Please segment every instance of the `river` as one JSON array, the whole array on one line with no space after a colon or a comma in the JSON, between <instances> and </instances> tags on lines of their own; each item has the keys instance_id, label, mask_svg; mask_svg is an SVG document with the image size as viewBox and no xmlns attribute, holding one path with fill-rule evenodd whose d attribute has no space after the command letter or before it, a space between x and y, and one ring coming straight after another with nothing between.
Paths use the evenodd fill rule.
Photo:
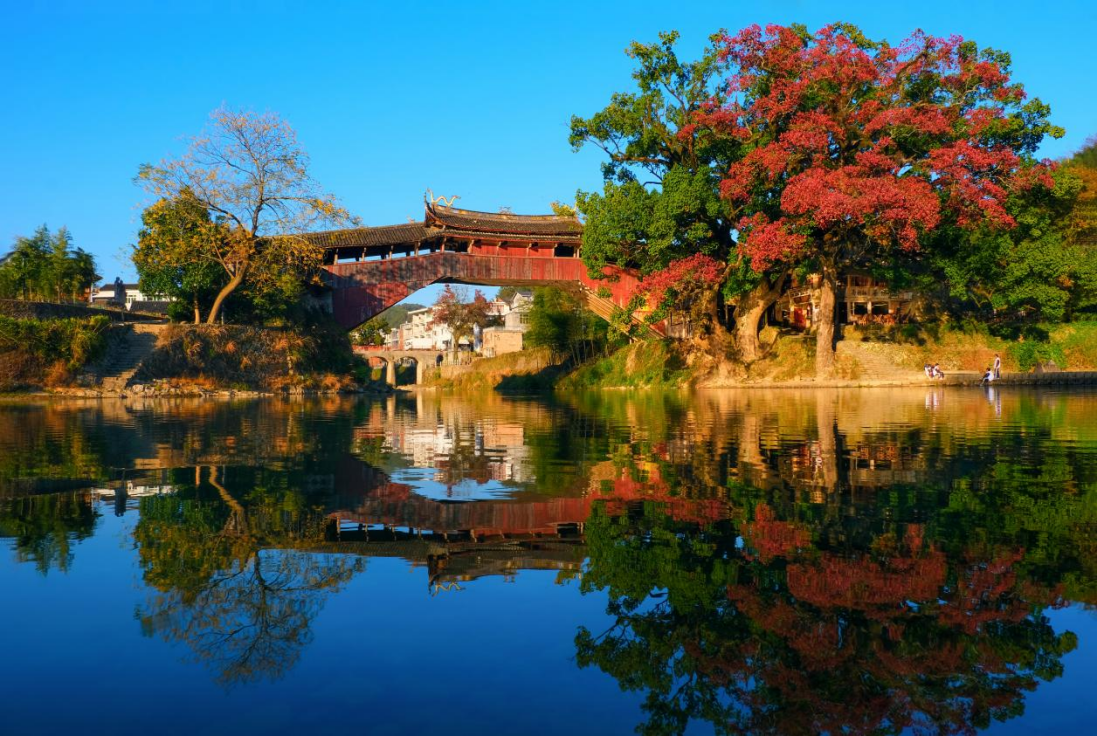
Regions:
<instances>
[{"instance_id":1,"label":"river","mask_svg":"<svg viewBox=\"0 0 1097 736\"><path fill-rule=\"evenodd\" d=\"M412 394L372 399L0 402L0 733L301 733L324 729L387 734L435 731L457 734L872 733L1087 732L1097 717L1097 393L1020 389L912 389L711 391L687 394L604 392L564 397Z\"/></svg>"}]
</instances>

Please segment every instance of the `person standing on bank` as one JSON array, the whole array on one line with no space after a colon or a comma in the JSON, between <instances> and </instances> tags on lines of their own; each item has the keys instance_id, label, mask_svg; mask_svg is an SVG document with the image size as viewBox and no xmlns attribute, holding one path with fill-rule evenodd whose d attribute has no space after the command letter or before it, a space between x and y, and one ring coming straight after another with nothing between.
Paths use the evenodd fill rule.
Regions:
<instances>
[{"instance_id":1,"label":"person standing on bank","mask_svg":"<svg viewBox=\"0 0 1097 736\"><path fill-rule=\"evenodd\" d=\"M993 367L993 375L995 380L1000 379L1001 377L1001 361L1000 357L997 353L994 358Z\"/></svg>"}]
</instances>

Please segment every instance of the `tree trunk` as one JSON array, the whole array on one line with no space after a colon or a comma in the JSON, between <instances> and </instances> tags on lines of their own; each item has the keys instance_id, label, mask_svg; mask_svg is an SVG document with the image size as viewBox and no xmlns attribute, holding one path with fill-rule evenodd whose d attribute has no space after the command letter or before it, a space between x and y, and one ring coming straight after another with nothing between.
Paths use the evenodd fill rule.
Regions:
<instances>
[{"instance_id":1,"label":"tree trunk","mask_svg":"<svg viewBox=\"0 0 1097 736\"><path fill-rule=\"evenodd\" d=\"M762 356L758 336L758 326L762 317L779 296L786 278L783 273L772 286L768 279L764 279L750 291L739 297L735 314L735 333L739 356L743 363L748 365L758 360Z\"/></svg>"},{"instance_id":2,"label":"tree trunk","mask_svg":"<svg viewBox=\"0 0 1097 736\"><path fill-rule=\"evenodd\" d=\"M819 297L818 310L814 317L816 328L816 378L827 378L832 374L835 361L835 332L837 277L833 264L823 264Z\"/></svg>"},{"instance_id":3,"label":"tree trunk","mask_svg":"<svg viewBox=\"0 0 1097 736\"><path fill-rule=\"evenodd\" d=\"M692 331L693 342L699 350L712 356L722 358L726 357L733 342L731 334L720 318L720 304L718 287L703 296L704 301L697 310L692 313L696 315L704 315L704 320L698 320Z\"/></svg>"},{"instance_id":4,"label":"tree trunk","mask_svg":"<svg viewBox=\"0 0 1097 736\"><path fill-rule=\"evenodd\" d=\"M214 301L206 320L206 324L215 324L225 299L243 282L246 270L246 266L240 265L230 280L219 292Z\"/></svg>"},{"instance_id":5,"label":"tree trunk","mask_svg":"<svg viewBox=\"0 0 1097 736\"><path fill-rule=\"evenodd\" d=\"M199 305L197 297L194 297L193 301L194 315L194 324L196 325L201 324L201 317Z\"/></svg>"}]
</instances>

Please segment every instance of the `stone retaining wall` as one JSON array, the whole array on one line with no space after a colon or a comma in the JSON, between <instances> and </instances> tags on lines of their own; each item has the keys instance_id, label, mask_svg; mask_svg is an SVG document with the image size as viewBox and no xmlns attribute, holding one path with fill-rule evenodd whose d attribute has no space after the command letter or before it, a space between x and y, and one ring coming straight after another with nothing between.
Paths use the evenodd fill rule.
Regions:
<instances>
[{"instance_id":1,"label":"stone retaining wall","mask_svg":"<svg viewBox=\"0 0 1097 736\"><path fill-rule=\"evenodd\" d=\"M88 318L101 315L109 317L114 322L129 322L146 321L162 319L160 316L129 312L121 309L107 309L79 304L62 304L16 300L0 299L0 315L18 319L49 319Z\"/></svg>"}]
</instances>

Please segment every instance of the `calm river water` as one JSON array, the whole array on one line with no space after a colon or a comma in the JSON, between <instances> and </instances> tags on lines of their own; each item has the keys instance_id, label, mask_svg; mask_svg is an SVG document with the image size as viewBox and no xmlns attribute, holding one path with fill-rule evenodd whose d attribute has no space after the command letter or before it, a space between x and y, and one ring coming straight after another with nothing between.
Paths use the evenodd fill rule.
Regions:
<instances>
[{"instance_id":1,"label":"calm river water","mask_svg":"<svg viewBox=\"0 0 1097 736\"><path fill-rule=\"evenodd\" d=\"M420 395L383 399L0 404L0 734L309 733L322 729L377 734L862 733L1090 732L1097 715L1097 395L1007 388L719 392L679 395L606 393L566 398Z\"/></svg>"}]
</instances>

